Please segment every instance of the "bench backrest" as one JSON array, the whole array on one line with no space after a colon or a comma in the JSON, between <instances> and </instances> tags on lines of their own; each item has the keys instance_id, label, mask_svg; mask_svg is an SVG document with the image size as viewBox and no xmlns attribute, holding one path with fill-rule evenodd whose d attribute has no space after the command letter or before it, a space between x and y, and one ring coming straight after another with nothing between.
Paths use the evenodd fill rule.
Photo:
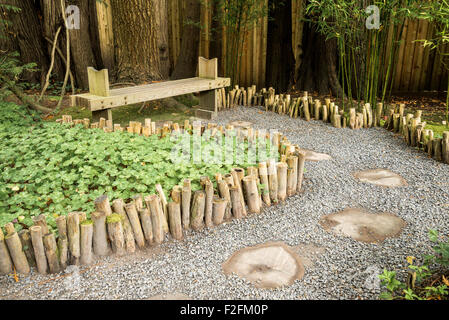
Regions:
<instances>
[{"instance_id":1,"label":"bench backrest","mask_svg":"<svg viewBox=\"0 0 449 320\"><path fill-rule=\"evenodd\" d=\"M92 67L88 67L88 72L89 92L90 94L100 96L109 96L109 86L108 71L107 69L103 69L98 71Z\"/></svg>"}]
</instances>

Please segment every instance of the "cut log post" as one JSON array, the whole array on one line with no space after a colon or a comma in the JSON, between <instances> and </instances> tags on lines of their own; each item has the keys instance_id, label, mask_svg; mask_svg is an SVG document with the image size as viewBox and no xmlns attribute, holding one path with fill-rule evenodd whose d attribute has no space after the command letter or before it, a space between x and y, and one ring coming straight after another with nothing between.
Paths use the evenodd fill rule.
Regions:
<instances>
[{"instance_id":1,"label":"cut log post","mask_svg":"<svg viewBox=\"0 0 449 320\"><path fill-rule=\"evenodd\" d=\"M444 163L449 164L449 131L445 131L443 132L442 145L442 159Z\"/></svg>"},{"instance_id":2,"label":"cut log post","mask_svg":"<svg viewBox=\"0 0 449 320\"><path fill-rule=\"evenodd\" d=\"M310 117L309 104L307 97L303 97L302 99L304 115L306 121L310 121Z\"/></svg>"},{"instance_id":3,"label":"cut log post","mask_svg":"<svg viewBox=\"0 0 449 320\"><path fill-rule=\"evenodd\" d=\"M271 202L276 203L278 202L278 182L277 169L276 164L274 159L268 159L267 163L268 165L267 169L268 169L269 192L270 196Z\"/></svg>"},{"instance_id":4,"label":"cut log post","mask_svg":"<svg viewBox=\"0 0 449 320\"><path fill-rule=\"evenodd\" d=\"M297 172L298 176L297 181L297 187L296 191L299 192L301 192L302 185L304 173L305 161L306 155L305 157L305 152L304 152L300 150L296 150L298 151L294 154L298 157L298 167Z\"/></svg>"},{"instance_id":5,"label":"cut log post","mask_svg":"<svg viewBox=\"0 0 449 320\"><path fill-rule=\"evenodd\" d=\"M97 211L101 211L105 212L107 218L112 212L111 206L110 205L109 200L107 195L102 195L95 200L94 203L96 210Z\"/></svg>"},{"instance_id":6,"label":"cut log post","mask_svg":"<svg viewBox=\"0 0 449 320\"><path fill-rule=\"evenodd\" d=\"M257 179L254 175L250 175L248 176L247 176L242 179L243 185L243 189L245 193L246 202L250 213L260 213L260 196L258 190Z\"/></svg>"},{"instance_id":7,"label":"cut log post","mask_svg":"<svg viewBox=\"0 0 449 320\"><path fill-rule=\"evenodd\" d=\"M244 216L248 215L247 214L247 212L244 197L242 186L242 182L241 181L244 176L244 169L240 168L233 168L231 172L232 178L233 176L234 186L235 186L239 189L242 206L242 211Z\"/></svg>"},{"instance_id":8,"label":"cut log post","mask_svg":"<svg viewBox=\"0 0 449 320\"><path fill-rule=\"evenodd\" d=\"M287 196L291 196L295 194L296 193L297 185L297 180L298 176L297 172L298 166L298 157L296 156L288 156L287 159L288 170L287 173Z\"/></svg>"},{"instance_id":9,"label":"cut log post","mask_svg":"<svg viewBox=\"0 0 449 320\"><path fill-rule=\"evenodd\" d=\"M370 128L373 126L373 112L370 103L366 103L365 105L367 114L367 127Z\"/></svg>"},{"instance_id":10,"label":"cut log post","mask_svg":"<svg viewBox=\"0 0 449 320\"><path fill-rule=\"evenodd\" d=\"M78 211L80 224L85 221L87 220L87 216L86 212L79 212Z\"/></svg>"},{"instance_id":11,"label":"cut log post","mask_svg":"<svg viewBox=\"0 0 449 320\"><path fill-rule=\"evenodd\" d=\"M27 229L22 229L22 230L18 232L19 237L21 241L23 250L27 258L28 264L29 262L30 267L35 267L36 265L35 257L31 239L30 231Z\"/></svg>"},{"instance_id":12,"label":"cut log post","mask_svg":"<svg viewBox=\"0 0 449 320\"><path fill-rule=\"evenodd\" d=\"M393 131L395 132L399 132L400 128L399 129L400 125L400 114L395 114L397 113L393 114Z\"/></svg>"},{"instance_id":13,"label":"cut log post","mask_svg":"<svg viewBox=\"0 0 449 320\"><path fill-rule=\"evenodd\" d=\"M179 202L178 202L173 201L168 203L169 225L169 227L172 237L177 240L182 240L183 238L183 232L181 218L181 206Z\"/></svg>"},{"instance_id":14,"label":"cut log post","mask_svg":"<svg viewBox=\"0 0 449 320\"><path fill-rule=\"evenodd\" d=\"M33 216L33 221L34 225L38 225L41 226L42 230L42 234L43 236L50 232L49 231L46 221L46 216L43 214L38 215L40 216L34 217Z\"/></svg>"},{"instance_id":15,"label":"cut log post","mask_svg":"<svg viewBox=\"0 0 449 320\"><path fill-rule=\"evenodd\" d=\"M80 224L81 244L81 256L80 261L82 265L89 265L92 263L93 259L92 249L93 237L93 224L92 220L87 220Z\"/></svg>"},{"instance_id":16,"label":"cut log post","mask_svg":"<svg viewBox=\"0 0 449 320\"><path fill-rule=\"evenodd\" d=\"M230 195L232 206L232 214L234 218L239 219L243 217L243 208L241 200L241 196L239 188L236 186L231 186L230 188L229 186Z\"/></svg>"},{"instance_id":17,"label":"cut log post","mask_svg":"<svg viewBox=\"0 0 449 320\"><path fill-rule=\"evenodd\" d=\"M79 216L77 212L70 212L67 216L67 232L69 245L69 249L72 259L71 263L78 266L81 253L80 250L80 231Z\"/></svg>"},{"instance_id":18,"label":"cut log post","mask_svg":"<svg viewBox=\"0 0 449 320\"><path fill-rule=\"evenodd\" d=\"M130 253L134 253L136 244L135 242L134 233L130 222L125 210L125 203L122 199L118 198L120 199L115 199L112 203L112 207L113 211L121 216L122 220L121 219L125 243L126 251Z\"/></svg>"},{"instance_id":19,"label":"cut log post","mask_svg":"<svg viewBox=\"0 0 449 320\"><path fill-rule=\"evenodd\" d=\"M203 228L204 226L204 217L205 205L206 195L204 191L200 190L199 190L194 193L191 210L191 220L190 218L191 228L194 230L199 230Z\"/></svg>"},{"instance_id":20,"label":"cut log post","mask_svg":"<svg viewBox=\"0 0 449 320\"><path fill-rule=\"evenodd\" d=\"M191 182L189 179L185 179L183 183L182 192L181 198L182 198L181 210L182 216L182 225L184 229L190 229L190 218L191 196Z\"/></svg>"},{"instance_id":21,"label":"cut log post","mask_svg":"<svg viewBox=\"0 0 449 320\"><path fill-rule=\"evenodd\" d=\"M13 271L13 266L12 261L5 242L5 238L2 230L0 227L0 275L3 274L8 274Z\"/></svg>"},{"instance_id":22,"label":"cut log post","mask_svg":"<svg viewBox=\"0 0 449 320\"><path fill-rule=\"evenodd\" d=\"M167 203L168 203L164 192L161 185L160 184L156 184L155 187L156 191L158 194L161 202L162 208L164 214L164 218L166 218L162 221L163 225L163 229L165 233L168 233L169 232L168 223L168 214Z\"/></svg>"},{"instance_id":23,"label":"cut log post","mask_svg":"<svg viewBox=\"0 0 449 320\"><path fill-rule=\"evenodd\" d=\"M429 130L427 146L427 152L430 157L434 156L433 155L433 143L434 135L433 130Z\"/></svg>"},{"instance_id":24,"label":"cut log post","mask_svg":"<svg viewBox=\"0 0 449 320\"><path fill-rule=\"evenodd\" d=\"M231 211L232 206L231 205L231 200L230 196L229 185L226 181L227 180L220 180L217 182L218 190L219 194L221 198L225 199L227 201L227 205L225 209L224 218L226 221L230 220L232 216Z\"/></svg>"},{"instance_id":25,"label":"cut log post","mask_svg":"<svg viewBox=\"0 0 449 320\"><path fill-rule=\"evenodd\" d=\"M354 108L350 108L349 111L349 125L351 129L355 129L356 125L356 109Z\"/></svg>"},{"instance_id":26,"label":"cut log post","mask_svg":"<svg viewBox=\"0 0 449 320\"><path fill-rule=\"evenodd\" d=\"M133 196L132 199L136 207L136 210L139 211L144 207L143 200L143 198L141 194L140 194Z\"/></svg>"},{"instance_id":27,"label":"cut log post","mask_svg":"<svg viewBox=\"0 0 449 320\"><path fill-rule=\"evenodd\" d=\"M67 267L69 259L69 255L68 242L67 236L63 235L61 237L61 234L58 238L58 250L59 262L61 269L62 270L63 270Z\"/></svg>"},{"instance_id":28,"label":"cut log post","mask_svg":"<svg viewBox=\"0 0 449 320\"><path fill-rule=\"evenodd\" d=\"M47 260L43 243L42 228L41 226L36 225L31 227L30 228L31 239L33 246L34 254L36 262L37 271L41 274L46 274L48 269Z\"/></svg>"},{"instance_id":29,"label":"cut log post","mask_svg":"<svg viewBox=\"0 0 449 320\"><path fill-rule=\"evenodd\" d=\"M433 158L438 161L442 161L442 138L434 138L433 141L432 150L433 148Z\"/></svg>"},{"instance_id":30,"label":"cut log post","mask_svg":"<svg viewBox=\"0 0 449 320\"><path fill-rule=\"evenodd\" d=\"M213 227L212 216L213 198L214 194L214 190L213 185L209 178L207 176L206 179L203 179L202 183L205 193L206 196L205 201L205 207L204 218L206 227L209 228Z\"/></svg>"},{"instance_id":31,"label":"cut log post","mask_svg":"<svg viewBox=\"0 0 449 320\"><path fill-rule=\"evenodd\" d=\"M125 241L122 224L121 219L122 221L121 215L116 213L111 213L106 219L108 233L111 240L111 244L112 250L116 255L121 256L126 253L125 245Z\"/></svg>"},{"instance_id":32,"label":"cut log post","mask_svg":"<svg viewBox=\"0 0 449 320\"><path fill-rule=\"evenodd\" d=\"M416 129L418 122L419 121L415 118L414 118L412 119L411 119L409 128L410 136L410 144L412 147L416 147L417 145L416 133Z\"/></svg>"},{"instance_id":33,"label":"cut log post","mask_svg":"<svg viewBox=\"0 0 449 320\"><path fill-rule=\"evenodd\" d=\"M268 171L266 162L259 162L258 166L258 170L260 182L262 186L261 190L263 203L264 202L267 206L271 206L270 191L269 186Z\"/></svg>"},{"instance_id":34,"label":"cut log post","mask_svg":"<svg viewBox=\"0 0 449 320\"><path fill-rule=\"evenodd\" d=\"M315 102L315 116L314 114L315 120L320 120L320 115L321 105L321 101L318 99L316 99Z\"/></svg>"},{"instance_id":35,"label":"cut log post","mask_svg":"<svg viewBox=\"0 0 449 320\"><path fill-rule=\"evenodd\" d=\"M5 239L10 256L14 266L17 272L21 274L27 274L31 271L25 254L23 250L21 242L17 232L6 234Z\"/></svg>"},{"instance_id":36,"label":"cut log post","mask_svg":"<svg viewBox=\"0 0 449 320\"><path fill-rule=\"evenodd\" d=\"M278 200L281 201L285 201L287 197L287 172L288 167L286 163L282 162L276 164L277 171L278 187Z\"/></svg>"},{"instance_id":37,"label":"cut log post","mask_svg":"<svg viewBox=\"0 0 449 320\"><path fill-rule=\"evenodd\" d=\"M322 107L322 111L321 109L322 114L322 118L323 122L328 122L328 105L326 104L325 103Z\"/></svg>"},{"instance_id":38,"label":"cut log post","mask_svg":"<svg viewBox=\"0 0 449 320\"><path fill-rule=\"evenodd\" d=\"M375 126L380 126L380 121L382 116L383 110L383 104L381 103L377 103L375 113L375 123L374 121Z\"/></svg>"},{"instance_id":39,"label":"cut log post","mask_svg":"<svg viewBox=\"0 0 449 320\"><path fill-rule=\"evenodd\" d=\"M153 228L152 224L151 213L149 208L141 208L143 209L139 210L139 215L143 232L145 239L149 244L153 244Z\"/></svg>"},{"instance_id":40,"label":"cut log post","mask_svg":"<svg viewBox=\"0 0 449 320\"><path fill-rule=\"evenodd\" d=\"M58 232L59 237L65 236L67 239L67 220L65 215L61 215L56 218L56 221Z\"/></svg>"},{"instance_id":41,"label":"cut log post","mask_svg":"<svg viewBox=\"0 0 449 320\"><path fill-rule=\"evenodd\" d=\"M212 213L214 225L218 225L222 223L225 215L226 210L229 206L228 204L228 200L215 196L214 195L213 204L213 213Z\"/></svg>"},{"instance_id":42,"label":"cut log post","mask_svg":"<svg viewBox=\"0 0 449 320\"><path fill-rule=\"evenodd\" d=\"M159 244L163 242L164 239L163 222L164 217L162 208L158 196L153 194L146 198L149 205L151 215L151 219L153 230L153 240L155 244Z\"/></svg>"},{"instance_id":43,"label":"cut log post","mask_svg":"<svg viewBox=\"0 0 449 320\"><path fill-rule=\"evenodd\" d=\"M109 254L109 249L107 236L106 223L106 216L105 212L101 211L96 211L90 214L93 221L93 249L95 254L99 256L105 256Z\"/></svg>"},{"instance_id":44,"label":"cut log post","mask_svg":"<svg viewBox=\"0 0 449 320\"><path fill-rule=\"evenodd\" d=\"M125 205L125 209L133 231L134 238L136 242L138 247L142 249L143 248L145 247L145 240L138 214L136 204L132 202Z\"/></svg>"},{"instance_id":45,"label":"cut log post","mask_svg":"<svg viewBox=\"0 0 449 320\"><path fill-rule=\"evenodd\" d=\"M61 271L57 252L58 250L55 237L53 233L49 233L43 236L43 243L48 264L48 268L50 273L56 273L60 271Z\"/></svg>"}]
</instances>

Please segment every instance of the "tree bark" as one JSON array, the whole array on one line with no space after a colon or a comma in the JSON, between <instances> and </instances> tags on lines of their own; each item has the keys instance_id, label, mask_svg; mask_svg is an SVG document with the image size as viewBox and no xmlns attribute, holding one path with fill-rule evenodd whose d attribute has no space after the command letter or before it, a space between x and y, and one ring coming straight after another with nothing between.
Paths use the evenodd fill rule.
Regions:
<instances>
[{"instance_id":1,"label":"tree bark","mask_svg":"<svg viewBox=\"0 0 449 320\"><path fill-rule=\"evenodd\" d=\"M295 65L292 43L292 39L291 32L292 26L291 22L292 18L291 13L291 0L285 1L281 4L275 0L269 0L269 6L270 10L269 15L274 19L269 19L268 26L268 30L266 72L266 86L275 88L276 92L285 92L291 87L294 75Z\"/></svg>"},{"instance_id":2,"label":"tree bark","mask_svg":"<svg viewBox=\"0 0 449 320\"><path fill-rule=\"evenodd\" d=\"M157 46L159 53L159 66L162 78L164 79L168 79L170 74L169 44L168 19L167 1L172 1L170 0L154 0L155 9L154 7L157 29Z\"/></svg>"},{"instance_id":3,"label":"tree bark","mask_svg":"<svg viewBox=\"0 0 449 320\"><path fill-rule=\"evenodd\" d=\"M111 5L113 20L113 25L116 63L114 72L115 78L119 81L131 81L136 83L151 80L158 80L162 78L159 66L159 60L158 39L157 34L154 1L142 0L111 0Z\"/></svg>"},{"instance_id":4,"label":"tree bark","mask_svg":"<svg viewBox=\"0 0 449 320\"><path fill-rule=\"evenodd\" d=\"M185 19L182 33L180 53L173 71L170 78L173 80L194 77L196 73L198 61L199 49L200 31L193 23L200 23L200 14L201 2L197 0L188 0L186 3Z\"/></svg>"}]
</instances>

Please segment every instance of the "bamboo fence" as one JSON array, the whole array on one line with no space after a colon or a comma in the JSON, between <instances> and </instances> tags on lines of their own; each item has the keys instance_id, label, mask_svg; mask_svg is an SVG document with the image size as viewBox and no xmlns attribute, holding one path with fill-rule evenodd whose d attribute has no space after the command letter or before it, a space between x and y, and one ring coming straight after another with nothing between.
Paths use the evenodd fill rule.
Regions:
<instances>
[{"instance_id":1,"label":"bamboo fence","mask_svg":"<svg viewBox=\"0 0 449 320\"><path fill-rule=\"evenodd\" d=\"M435 32L432 24L425 20L413 20L405 23L397 58L392 88L393 92L416 92L425 90L440 91L447 91L448 73L443 64L442 56L428 47L424 48L421 43L415 40L432 38ZM261 17L245 35L244 46L241 58L241 64L238 71L239 77L235 82L245 86L255 84L259 87L265 87L267 45L268 17ZM97 3L97 15L101 54L105 62L105 67L112 71L114 55L114 36L112 30L113 21L109 0ZM168 4L168 16L170 65L172 70L180 52L182 31L185 24L184 14L186 2L181 0L170 0ZM301 0L292 0L292 44L295 61L295 74L297 77L301 63L302 51L303 21L304 9ZM210 55L211 34L212 12L211 0L203 0L200 19L201 30L199 55L209 59ZM226 33L223 29L222 36L223 49L220 61L226 61ZM449 53L449 43L441 51ZM390 50L387 46L384 54L389 54ZM223 73L224 65L218 66Z\"/></svg>"}]
</instances>

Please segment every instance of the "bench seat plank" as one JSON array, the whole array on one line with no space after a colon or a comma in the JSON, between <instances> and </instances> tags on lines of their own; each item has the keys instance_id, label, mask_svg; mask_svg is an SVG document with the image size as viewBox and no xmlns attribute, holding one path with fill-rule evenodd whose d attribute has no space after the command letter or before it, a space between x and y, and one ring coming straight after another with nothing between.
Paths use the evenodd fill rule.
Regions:
<instances>
[{"instance_id":1,"label":"bench seat plank","mask_svg":"<svg viewBox=\"0 0 449 320\"><path fill-rule=\"evenodd\" d=\"M86 107L93 111L109 109L125 105L171 97L190 93L213 90L224 87L230 86L230 78L223 78L209 79L196 77L192 78L161 82L125 88L111 89L108 96L98 96L87 93L72 96L72 106L77 106Z\"/></svg>"}]
</instances>

